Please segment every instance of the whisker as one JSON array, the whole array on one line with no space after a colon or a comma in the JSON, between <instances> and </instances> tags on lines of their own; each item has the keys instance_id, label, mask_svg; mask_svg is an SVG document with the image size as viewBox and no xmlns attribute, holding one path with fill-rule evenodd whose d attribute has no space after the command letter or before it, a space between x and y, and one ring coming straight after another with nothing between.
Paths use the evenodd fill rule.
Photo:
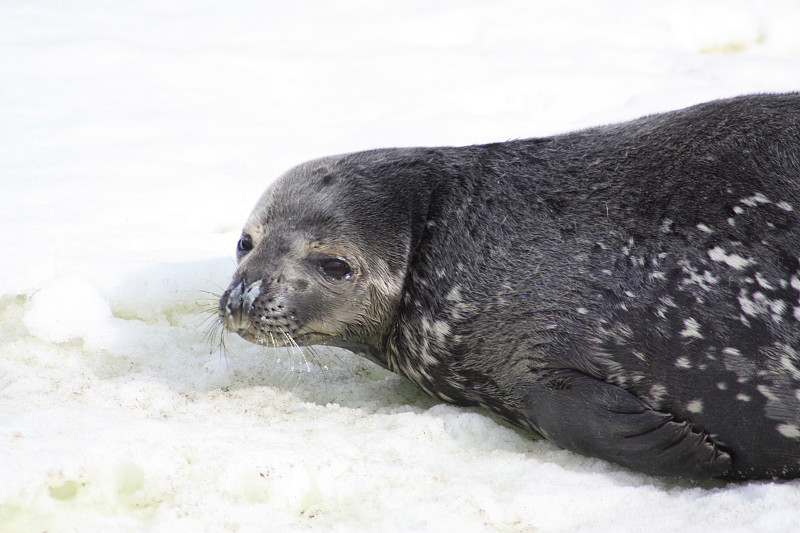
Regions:
<instances>
[{"instance_id":1,"label":"whisker","mask_svg":"<svg viewBox=\"0 0 800 533\"><path fill-rule=\"evenodd\" d=\"M198 288L184 290L185 294L192 295L200 294L209 296L215 299L218 299L226 291L219 286L219 292L206 289L202 289Z\"/></svg>"},{"instance_id":2,"label":"whisker","mask_svg":"<svg viewBox=\"0 0 800 533\"><path fill-rule=\"evenodd\" d=\"M272 331L268 331L269 339L269 343L267 346L277 352L277 356L273 360L272 368L270 372L275 373L279 366L282 362L282 358L281 353L284 346L280 344L276 341L275 337Z\"/></svg>"},{"instance_id":3,"label":"whisker","mask_svg":"<svg viewBox=\"0 0 800 533\"><path fill-rule=\"evenodd\" d=\"M303 362L303 367L297 371L298 375L297 379L292 388L296 388L299 384L302 378L303 372L302 368L306 368L306 371L310 372L310 366L303 350L296 342L292 336L288 332L282 328L279 328L281 333L286 340L286 345L289 350L289 354L292 355L296 354L299 355ZM290 356L289 361L289 370L293 372L295 371Z\"/></svg>"},{"instance_id":4,"label":"whisker","mask_svg":"<svg viewBox=\"0 0 800 533\"><path fill-rule=\"evenodd\" d=\"M217 325L222 326L222 323L219 318L217 310L206 310L202 312L203 316L197 319L195 323L195 328L200 328Z\"/></svg>"}]
</instances>

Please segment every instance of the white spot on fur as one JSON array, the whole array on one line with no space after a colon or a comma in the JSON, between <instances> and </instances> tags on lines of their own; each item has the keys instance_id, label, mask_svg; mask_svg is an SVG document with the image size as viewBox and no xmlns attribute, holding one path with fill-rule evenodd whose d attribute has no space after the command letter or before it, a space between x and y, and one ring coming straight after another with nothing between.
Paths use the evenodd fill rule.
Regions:
<instances>
[{"instance_id":1,"label":"white spot on fur","mask_svg":"<svg viewBox=\"0 0 800 533\"><path fill-rule=\"evenodd\" d=\"M793 211L793 206L785 201L782 201L778 203L777 202L776 206L781 209L785 211L789 212Z\"/></svg>"},{"instance_id":2,"label":"white spot on fur","mask_svg":"<svg viewBox=\"0 0 800 533\"><path fill-rule=\"evenodd\" d=\"M793 379L800 381L800 369L795 365L795 361L787 355L783 355L780 360L781 366L788 371L791 375ZM793 354L794 358L798 358L796 354Z\"/></svg>"},{"instance_id":3,"label":"white spot on fur","mask_svg":"<svg viewBox=\"0 0 800 533\"><path fill-rule=\"evenodd\" d=\"M761 292L756 292L752 294L752 299L749 297L744 288L741 288L738 300L741 308L744 313L751 316L755 316L759 314L765 314L770 315L774 322L780 322L787 307L787 303L779 299L771 300Z\"/></svg>"},{"instance_id":4,"label":"white spot on fur","mask_svg":"<svg viewBox=\"0 0 800 533\"><path fill-rule=\"evenodd\" d=\"M628 386L628 372L621 364L615 361L607 360L604 364L607 374L606 381L622 387Z\"/></svg>"},{"instance_id":5,"label":"white spot on fur","mask_svg":"<svg viewBox=\"0 0 800 533\"><path fill-rule=\"evenodd\" d=\"M785 423L779 425L776 427L777 431L787 438L800 439L800 428L794 424Z\"/></svg>"},{"instance_id":6,"label":"white spot on fur","mask_svg":"<svg viewBox=\"0 0 800 533\"><path fill-rule=\"evenodd\" d=\"M696 320L692 318L688 318L683 321L684 327L685 329L680 332L681 336L685 338L689 338L690 337L694 338L703 339L703 336L700 332L700 324Z\"/></svg>"},{"instance_id":7,"label":"white spot on fur","mask_svg":"<svg viewBox=\"0 0 800 533\"><path fill-rule=\"evenodd\" d=\"M686 262L681 264L682 270L686 277L681 281L682 285L694 284L705 291L712 290L712 286L718 284L719 278L715 277L710 271L704 270L702 274L698 274L696 268Z\"/></svg>"},{"instance_id":8,"label":"white spot on fur","mask_svg":"<svg viewBox=\"0 0 800 533\"><path fill-rule=\"evenodd\" d=\"M758 284L763 288L767 290L774 290L775 287L768 282L761 273L756 273L755 277Z\"/></svg>"},{"instance_id":9,"label":"white spot on fur","mask_svg":"<svg viewBox=\"0 0 800 533\"><path fill-rule=\"evenodd\" d=\"M678 306L677 305L673 299L669 296L663 296L660 298L661 304L662 302L665 306L674 308Z\"/></svg>"},{"instance_id":10,"label":"white spot on fur","mask_svg":"<svg viewBox=\"0 0 800 533\"><path fill-rule=\"evenodd\" d=\"M736 357L740 357L741 355L741 351L736 348L731 347L727 347L722 350L723 354Z\"/></svg>"},{"instance_id":11,"label":"white spot on fur","mask_svg":"<svg viewBox=\"0 0 800 533\"><path fill-rule=\"evenodd\" d=\"M698 230L699 230L706 233L713 233L713 230L706 225L702 223L700 223L696 226Z\"/></svg>"},{"instance_id":12,"label":"white spot on fur","mask_svg":"<svg viewBox=\"0 0 800 533\"><path fill-rule=\"evenodd\" d=\"M746 198L741 199L740 202L744 204L749 207L754 207L760 204L765 204L772 203L766 196L761 193L755 193L754 195Z\"/></svg>"},{"instance_id":13,"label":"white spot on fur","mask_svg":"<svg viewBox=\"0 0 800 533\"><path fill-rule=\"evenodd\" d=\"M774 392L765 385L757 385L757 390L766 398L771 401L776 402L780 400L774 393Z\"/></svg>"},{"instance_id":14,"label":"white spot on fur","mask_svg":"<svg viewBox=\"0 0 800 533\"><path fill-rule=\"evenodd\" d=\"M448 293L446 296L446 299L453 302L458 302L463 301L460 292L460 286L454 286Z\"/></svg>"},{"instance_id":15,"label":"white spot on fur","mask_svg":"<svg viewBox=\"0 0 800 533\"><path fill-rule=\"evenodd\" d=\"M626 246L623 246L622 250L623 254L627 256L630 255L631 248L634 246L634 241L633 237L629 237L628 241Z\"/></svg>"},{"instance_id":16,"label":"white spot on fur","mask_svg":"<svg viewBox=\"0 0 800 533\"><path fill-rule=\"evenodd\" d=\"M727 390L728 388L728 384L725 382L718 382L716 385L718 389L723 390Z\"/></svg>"},{"instance_id":17,"label":"white spot on fur","mask_svg":"<svg viewBox=\"0 0 800 533\"><path fill-rule=\"evenodd\" d=\"M577 313L584 315L588 314L589 311L585 308L580 307L582 308L576 308Z\"/></svg>"},{"instance_id":18,"label":"white spot on fur","mask_svg":"<svg viewBox=\"0 0 800 533\"><path fill-rule=\"evenodd\" d=\"M437 320L433 325L433 330L439 341L443 341L449 335L451 330L449 324L441 320Z\"/></svg>"},{"instance_id":19,"label":"white spot on fur","mask_svg":"<svg viewBox=\"0 0 800 533\"><path fill-rule=\"evenodd\" d=\"M742 214L744 211L744 209L738 206L733 207L733 211L737 214Z\"/></svg>"},{"instance_id":20,"label":"white spot on fur","mask_svg":"<svg viewBox=\"0 0 800 533\"><path fill-rule=\"evenodd\" d=\"M687 403L686 407L687 411L693 413L698 414L703 412L703 402L700 398L696 400L693 400Z\"/></svg>"},{"instance_id":21,"label":"white spot on fur","mask_svg":"<svg viewBox=\"0 0 800 533\"><path fill-rule=\"evenodd\" d=\"M739 295L738 300L740 307L744 313L751 316L755 316L757 308L755 304L748 296L744 287L740 292L740 297Z\"/></svg>"},{"instance_id":22,"label":"white spot on fur","mask_svg":"<svg viewBox=\"0 0 800 533\"><path fill-rule=\"evenodd\" d=\"M654 384L650 389L649 394L649 398L651 406L656 409L660 407L664 399L667 395L667 390L665 386L661 384Z\"/></svg>"},{"instance_id":23,"label":"white spot on fur","mask_svg":"<svg viewBox=\"0 0 800 533\"><path fill-rule=\"evenodd\" d=\"M681 357L676 360L675 365L676 367L686 369L690 369L692 368L691 361L686 357Z\"/></svg>"},{"instance_id":24,"label":"white spot on fur","mask_svg":"<svg viewBox=\"0 0 800 533\"><path fill-rule=\"evenodd\" d=\"M736 399L740 401L747 402L751 401L751 396L748 395L743 393L740 393L736 395Z\"/></svg>"},{"instance_id":25,"label":"white spot on fur","mask_svg":"<svg viewBox=\"0 0 800 533\"><path fill-rule=\"evenodd\" d=\"M718 246L708 251L708 255L713 261L722 262L735 269L740 270L755 263L755 260L744 258L736 254L728 254L720 247Z\"/></svg>"},{"instance_id":26,"label":"white spot on fur","mask_svg":"<svg viewBox=\"0 0 800 533\"><path fill-rule=\"evenodd\" d=\"M673 222L671 219L664 219L661 224L660 227L660 231L663 233L668 233L672 232L672 228Z\"/></svg>"},{"instance_id":27,"label":"white spot on fur","mask_svg":"<svg viewBox=\"0 0 800 533\"><path fill-rule=\"evenodd\" d=\"M782 316L786 309L788 304L782 300L777 299L775 300L767 300L770 306L773 315L772 317L775 322L781 321L783 317Z\"/></svg>"}]
</instances>

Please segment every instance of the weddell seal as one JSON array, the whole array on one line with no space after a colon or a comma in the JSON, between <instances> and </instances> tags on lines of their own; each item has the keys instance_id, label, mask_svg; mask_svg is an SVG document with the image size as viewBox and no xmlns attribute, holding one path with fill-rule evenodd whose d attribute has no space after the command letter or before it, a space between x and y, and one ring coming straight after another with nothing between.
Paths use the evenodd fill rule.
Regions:
<instances>
[{"instance_id":1,"label":"weddell seal","mask_svg":"<svg viewBox=\"0 0 800 533\"><path fill-rule=\"evenodd\" d=\"M276 346L326 344L359 352L445 402L482 406L568 450L653 474L700 479L716 476L735 479L800 476L800 93L747 96L711 102L623 123L549 137L463 147L380 149L313 160L288 171L264 193L247 221L237 246L238 269L219 303L219 318L226 328L253 342Z\"/></svg>"}]
</instances>

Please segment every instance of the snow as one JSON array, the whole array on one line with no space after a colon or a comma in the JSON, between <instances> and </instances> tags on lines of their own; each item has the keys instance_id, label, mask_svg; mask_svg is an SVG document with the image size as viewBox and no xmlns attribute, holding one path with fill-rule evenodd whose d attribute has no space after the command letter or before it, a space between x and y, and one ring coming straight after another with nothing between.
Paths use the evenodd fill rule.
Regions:
<instances>
[{"instance_id":1,"label":"snow","mask_svg":"<svg viewBox=\"0 0 800 533\"><path fill-rule=\"evenodd\" d=\"M435 403L404 381L347 352L318 349L304 354L261 348L227 336L225 354L209 328L219 294L234 270L233 250L243 221L268 182L292 165L322 155L385 146L469 144L556 133L749 92L786 91L800 89L800 1L743 0L632 2L549 1L265 2L207 0L4 2L0 8L0 323L0 532L140 531L570 531L800 531L800 481L696 484L651 477L562 451L547 442L533 440L480 411Z\"/></svg>"}]
</instances>

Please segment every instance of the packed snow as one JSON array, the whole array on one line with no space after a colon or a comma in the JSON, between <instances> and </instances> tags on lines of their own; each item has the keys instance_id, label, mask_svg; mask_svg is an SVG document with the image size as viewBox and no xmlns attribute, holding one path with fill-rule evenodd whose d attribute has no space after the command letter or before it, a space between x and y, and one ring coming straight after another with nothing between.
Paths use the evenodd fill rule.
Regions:
<instances>
[{"instance_id":1,"label":"packed snow","mask_svg":"<svg viewBox=\"0 0 800 533\"><path fill-rule=\"evenodd\" d=\"M177 0L48 2L19 0L0 3L0 532L175 531L454 531L463 532L576 531L800 532L800 481L696 484L648 476L570 453L517 431L482 411L436 403L399 378L348 352L320 348L308 351L268 350L227 335L224 352L212 326L217 297L234 271L233 251L243 222L264 188L285 169L312 157L384 146L462 145L558 133L743 93L800 90L800 2L793 0L626 1L473 1L445 2Z\"/></svg>"}]
</instances>

